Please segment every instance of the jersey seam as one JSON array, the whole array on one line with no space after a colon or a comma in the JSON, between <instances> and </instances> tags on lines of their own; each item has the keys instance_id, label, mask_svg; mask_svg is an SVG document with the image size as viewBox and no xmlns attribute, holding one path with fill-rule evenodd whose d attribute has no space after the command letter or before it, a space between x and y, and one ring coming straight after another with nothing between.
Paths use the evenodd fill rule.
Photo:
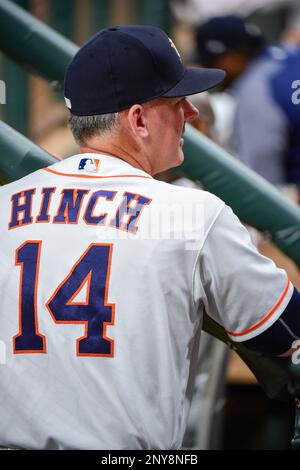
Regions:
<instances>
[{"instance_id":1,"label":"jersey seam","mask_svg":"<svg viewBox=\"0 0 300 470\"><path fill-rule=\"evenodd\" d=\"M56 170L50 169L49 167L41 169L48 172L59 176L76 177L82 178L99 179L115 178L122 177L131 177L149 179L154 179L150 176L140 175L118 175L102 176L92 175L74 174L64 173Z\"/></svg>"},{"instance_id":2,"label":"jersey seam","mask_svg":"<svg viewBox=\"0 0 300 470\"><path fill-rule=\"evenodd\" d=\"M241 337L260 329L273 315L277 312L289 291L291 284L291 282L287 274L287 282L285 287L279 298L275 304L266 315L262 318L256 323L245 330L241 332L233 332L226 330L226 333L231 336L236 337ZM259 332L257 336L260 334Z\"/></svg>"}]
</instances>

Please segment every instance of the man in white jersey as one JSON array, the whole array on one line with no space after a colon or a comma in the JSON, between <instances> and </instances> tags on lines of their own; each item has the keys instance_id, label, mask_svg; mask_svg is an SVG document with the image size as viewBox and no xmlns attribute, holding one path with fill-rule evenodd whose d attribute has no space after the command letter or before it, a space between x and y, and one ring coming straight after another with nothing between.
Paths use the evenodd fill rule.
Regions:
<instances>
[{"instance_id":1,"label":"man in white jersey","mask_svg":"<svg viewBox=\"0 0 300 470\"><path fill-rule=\"evenodd\" d=\"M275 355L286 353L299 332L299 296L282 270L276 268L271 261L259 255L249 239L247 231L220 199L204 191L173 186L153 179L152 175L182 163L184 123L194 118L198 112L184 96L203 91L217 84L225 75L219 70L185 69L173 43L161 30L148 26L120 26L100 31L79 50L68 68L65 85L66 102L71 112L71 128L80 148L79 154L34 173L0 189L1 294L0 339L6 346L6 364L1 367L0 396L0 446L34 449L177 449L181 447L191 397L204 310L215 320L224 326L232 340L245 342L251 348Z\"/></svg>"}]
</instances>

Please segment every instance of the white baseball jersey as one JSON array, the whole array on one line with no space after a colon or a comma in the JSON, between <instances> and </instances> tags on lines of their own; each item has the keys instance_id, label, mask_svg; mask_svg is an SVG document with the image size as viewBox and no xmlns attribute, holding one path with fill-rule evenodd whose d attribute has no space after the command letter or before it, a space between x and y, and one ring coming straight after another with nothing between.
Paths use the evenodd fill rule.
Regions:
<instances>
[{"instance_id":1,"label":"white baseball jersey","mask_svg":"<svg viewBox=\"0 0 300 470\"><path fill-rule=\"evenodd\" d=\"M115 157L81 153L0 188L0 290L0 338L1 342L0 371L0 446L34 449L176 449L180 447L185 429L198 352L203 310L222 325L234 340L243 341L260 334L276 321L288 303L294 289L283 270L277 269L271 261L259 255L251 243L247 232L229 208L218 198L204 191L178 187L161 182Z\"/></svg>"}]
</instances>

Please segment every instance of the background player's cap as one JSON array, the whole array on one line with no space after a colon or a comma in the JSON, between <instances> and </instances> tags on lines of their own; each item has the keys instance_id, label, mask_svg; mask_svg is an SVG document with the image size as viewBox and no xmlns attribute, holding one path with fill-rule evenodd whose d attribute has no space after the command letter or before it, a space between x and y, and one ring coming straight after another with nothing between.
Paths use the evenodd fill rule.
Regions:
<instances>
[{"instance_id":1,"label":"background player's cap","mask_svg":"<svg viewBox=\"0 0 300 470\"><path fill-rule=\"evenodd\" d=\"M65 79L65 99L67 106L74 115L95 115L118 112L137 103L143 103L159 97L176 97L192 95L214 87L222 81L225 75L223 71L218 69L186 68L182 63L178 51L170 38L161 29L150 26L116 26L107 28L97 33L86 43L82 46L68 66Z\"/></svg>"},{"instance_id":2,"label":"background player's cap","mask_svg":"<svg viewBox=\"0 0 300 470\"><path fill-rule=\"evenodd\" d=\"M196 31L197 55L197 61L205 66L209 66L214 60L214 59L230 50L240 51L249 54L258 50L263 45L264 41L262 33L258 26L243 19L237 16L231 15L226 16L221 16L212 18L206 22L199 25Z\"/></svg>"}]
</instances>

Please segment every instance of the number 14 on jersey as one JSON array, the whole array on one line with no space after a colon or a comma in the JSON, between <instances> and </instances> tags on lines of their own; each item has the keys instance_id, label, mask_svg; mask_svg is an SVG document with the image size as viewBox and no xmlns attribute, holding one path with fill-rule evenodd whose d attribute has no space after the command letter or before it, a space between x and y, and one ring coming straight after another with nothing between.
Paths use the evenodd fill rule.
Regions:
<instances>
[{"instance_id":1,"label":"number 14 on jersey","mask_svg":"<svg viewBox=\"0 0 300 470\"><path fill-rule=\"evenodd\" d=\"M58 324L85 324L85 335L76 340L76 350L78 356L97 356L112 357L114 353L114 341L106 336L106 326L114 324L114 317L115 305L107 303L111 261L113 248L112 244L102 244L92 243L72 267L69 273L58 286L45 304L54 322ZM42 248L42 241L34 241L27 241L16 250L16 265L20 267L19 300L19 333L14 336L13 341L14 353L46 353L46 338L38 329L37 295L40 264L40 256ZM86 299L82 301L74 301L77 295L86 284Z\"/></svg>"}]
</instances>

